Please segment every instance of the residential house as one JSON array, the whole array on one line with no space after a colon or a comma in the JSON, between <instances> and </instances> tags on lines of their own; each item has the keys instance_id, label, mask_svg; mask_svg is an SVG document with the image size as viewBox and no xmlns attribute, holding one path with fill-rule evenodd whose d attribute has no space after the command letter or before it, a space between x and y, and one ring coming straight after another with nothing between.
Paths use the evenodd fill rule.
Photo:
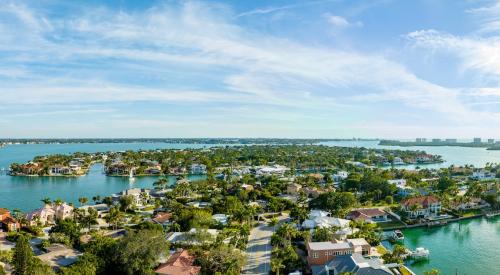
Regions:
<instances>
[{"instance_id":1,"label":"residential house","mask_svg":"<svg viewBox=\"0 0 500 275\"><path fill-rule=\"evenodd\" d=\"M202 229L192 228L190 231L186 232L173 232L167 233L166 237L169 242L173 244L190 245L194 245L199 244L195 237L198 234L209 236L212 240L216 240L218 233L219 235L219 231L215 229ZM206 239L208 238L203 238Z\"/></svg>"},{"instance_id":2,"label":"residential house","mask_svg":"<svg viewBox=\"0 0 500 275\"><path fill-rule=\"evenodd\" d=\"M68 175L72 174L72 169L71 171L70 167L61 165L54 165L49 168L49 175L55 176L60 175Z\"/></svg>"},{"instance_id":3,"label":"residential house","mask_svg":"<svg viewBox=\"0 0 500 275\"><path fill-rule=\"evenodd\" d=\"M190 173L193 174L205 174L207 173L207 169L206 165L202 164L192 164L190 168Z\"/></svg>"},{"instance_id":4,"label":"residential house","mask_svg":"<svg viewBox=\"0 0 500 275\"><path fill-rule=\"evenodd\" d=\"M428 154L419 154L421 155L417 155L415 160L416 160L417 163L428 163L432 161L433 160L433 156Z\"/></svg>"},{"instance_id":5,"label":"residential house","mask_svg":"<svg viewBox=\"0 0 500 275\"><path fill-rule=\"evenodd\" d=\"M405 165L406 163L399 157L394 157L393 161L392 162L393 165Z\"/></svg>"},{"instance_id":6,"label":"residential house","mask_svg":"<svg viewBox=\"0 0 500 275\"><path fill-rule=\"evenodd\" d=\"M31 224L35 224L39 222L43 224L53 224L56 220L61 219L72 218L73 214L73 207L65 203L59 204L51 203L53 204L46 204L42 207L27 214L26 217L27 221Z\"/></svg>"},{"instance_id":7,"label":"residential house","mask_svg":"<svg viewBox=\"0 0 500 275\"><path fill-rule=\"evenodd\" d=\"M484 169L479 169L481 170L474 171L471 177L471 179L482 181L495 180L496 178L496 174L490 171L488 171Z\"/></svg>"},{"instance_id":8,"label":"residential house","mask_svg":"<svg viewBox=\"0 0 500 275\"><path fill-rule=\"evenodd\" d=\"M225 214L214 214L213 216L212 214L212 219L216 222L221 224L225 226L226 225L227 225L229 218L229 216Z\"/></svg>"},{"instance_id":9,"label":"residential house","mask_svg":"<svg viewBox=\"0 0 500 275\"><path fill-rule=\"evenodd\" d=\"M423 196L404 199L401 203L403 210L408 214L409 218L426 218L438 215L441 210L441 203L439 199L434 196L430 195L428 196Z\"/></svg>"},{"instance_id":10,"label":"residential house","mask_svg":"<svg viewBox=\"0 0 500 275\"><path fill-rule=\"evenodd\" d=\"M316 187L309 187L309 186L302 189L308 197L315 198L319 197L319 195L325 192L324 189L321 189L321 190Z\"/></svg>"},{"instance_id":11,"label":"residential house","mask_svg":"<svg viewBox=\"0 0 500 275\"><path fill-rule=\"evenodd\" d=\"M154 223L162 225L163 228L166 229L172 224L171 222L172 214L168 212L159 212L153 217L152 222Z\"/></svg>"},{"instance_id":12,"label":"residential house","mask_svg":"<svg viewBox=\"0 0 500 275\"><path fill-rule=\"evenodd\" d=\"M65 267L71 265L77 261L78 256L82 255L82 253L72 248L67 247L61 244L54 244L47 248L46 249L47 252L38 256L37 257L45 263L55 270L59 270L61 267Z\"/></svg>"},{"instance_id":13,"label":"residential house","mask_svg":"<svg viewBox=\"0 0 500 275\"><path fill-rule=\"evenodd\" d=\"M115 161L109 165L106 169L107 170L107 174L112 175L128 175L130 172L130 167L121 161Z\"/></svg>"},{"instance_id":14,"label":"residential house","mask_svg":"<svg viewBox=\"0 0 500 275\"><path fill-rule=\"evenodd\" d=\"M201 267L194 265L195 257L189 254L188 250L181 250L172 254L167 261L159 266L155 271L156 274L165 275L196 275L200 273Z\"/></svg>"},{"instance_id":15,"label":"residential house","mask_svg":"<svg viewBox=\"0 0 500 275\"><path fill-rule=\"evenodd\" d=\"M255 189L254 188L253 185L247 184L243 184L242 183L241 188L247 191L251 191Z\"/></svg>"},{"instance_id":16,"label":"residential house","mask_svg":"<svg viewBox=\"0 0 500 275\"><path fill-rule=\"evenodd\" d=\"M365 239L361 238L355 239L349 239L340 241L334 240L330 242L308 242L307 245L308 254L307 259L309 265L325 265L325 264L338 256L345 255L351 255L355 253L359 253L363 255L367 255L370 254L371 247Z\"/></svg>"},{"instance_id":17,"label":"residential house","mask_svg":"<svg viewBox=\"0 0 500 275\"><path fill-rule=\"evenodd\" d=\"M289 183L291 184L287 185L287 193L293 195L297 195L300 191L302 189L302 185L295 183Z\"/></svg>"},{"instance_id":18,"label":"residential house","mask_svg":"<svg viewBox=\"0 0 500 275\"><path fill-rule=\"evenodd\" d=\"M333 217L329 217L326 212L318 210L312 210L309 215L308 219L304 220L302 224L302 228L312 230L316 228L327 228L336 227L339 229L335 233L335 238L340 239L345 239L349 235L353 233L352 229L350 227L350 222L349 220Z\"/></svg>"},{"instance_id":19,"label":"residential house","mask_svg":"<svg viewBox=\"0 0 500 275\"><path fill-rule=\"evenodd\" d=\"M348 274L359 275L363 274L378 275L386 275L401 274L399 273L393 273L389 267L383 264L382 260L378 258L365 258L362 254L358 253L354 253L351 255L340 255L329 261L324 265L311 265L312 275L333 275Z\"/></svg>"},{"instance_id":20,"label":"residential house","mask_svg":"<svg viewBox=\"0 0 500 275\"><path fill-rule=\"evenodd\" d=\"M274 175L283 176L285 173L286 172L290 170L290 169L284 166L278 165L275 165L271 166L259 166L255 168L256 170L256 176L267 176Z\"/></svg>"},{"instance_id":21,"label":"residential house","mask_svg":"<svg viewBox=\"0 0 500 275\"><path fill-rule=\"evenodd\" d=\"M150 190L149 189L133 188L132 189L128 189L121 192L117 197L119 200L119 197L124 196L132 196L134 199L134 204L138 206L140 206L144 204L144 200L146 200L149 198L149 194Z\"/></svg>"},{"instance_id":22,"label":"residential house","mask_svg":"<svg viewBox=\"0 0 500 275\"><path fill-rule=\"evenodd\" d=\"M337 183L348 178L349 174L347 171L340 171L334 174L333 175L333 181Z\"/></svg>"},{"instance_id":23,"label":"residential house","mask_svg":"<svg viewBox=\"0 0 500 275\"><path fill-rule=\"evenodd\" d=\"M490 204L480 198L474 197L467 200L466 200L462 202L452 202L450 206L452 209L457 210L463 210L478 209L485 208L490 206Z\"/></svg>"},{"instance_id":24,"label":"residential house","mask_svg":"<svg viewBox=\"0 0 500 275\"><path fill-rule=\"evenodd\" d=\"M387 213L385 211L381 210L378 208L366 208L362 209L359 209L353 210L347 215L347 219L348 219L356 221L362 221L368 223L372 223L385 222L390 220Z\"/></svg>"},{"instance_id":25,"label":"residential house","mask_svg":"<svg viewBox=\"0 0 500 275\"><path fill-rule=\"evenodd\" d=\"M147 167L144 169L144 173L150 175L158 175L162 174L162 170L161 165L156 161L152 161L148 160L143 162L143 165Z\"/></svg>"},{"instance_id":26,"label":"residential house","mask_svg":"<svg viewBox=\"0 0 500 275\"><path fill-rule=\"evenodd\" d=\"M393 185L396 186L397 190L397 194L402 197L406 197L411 195L415 193L415 190L411 187L407 185L407 183L406 179L395 179L391 180L388 180L388 183Z\"/></svg>"},{"instance_id":27,"label":"residential house","mask_svg":"<svg viewBox=\"0 0 500 275\"><path fill-rule=\"evenodd\" d=\"M5 231L16 231L20 229L21 228L20 223L15 220L11 215L11 214L9 210L4 208L0 208L0 229L4 230Z\"/></svg>"}]
</instances>

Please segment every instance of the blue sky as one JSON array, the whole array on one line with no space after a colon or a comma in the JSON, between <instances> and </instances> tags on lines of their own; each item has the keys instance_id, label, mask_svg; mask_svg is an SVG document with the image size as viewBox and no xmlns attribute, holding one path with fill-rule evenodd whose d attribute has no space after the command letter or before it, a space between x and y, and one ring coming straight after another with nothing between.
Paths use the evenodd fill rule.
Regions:
<instances>
[{"instance_id":1,"label":"blue sky","mask_svg":"<svg viewBox=\"0 0 500 275\"><path fill-rule=\"evenodd\" d=\"M447 137L470 138L475 136L500 138L500 1L423 1L376 0L372 1L315 0L305 1L0 1L0 137L314 137L321 138L344 137Z\"/></svg>"}]
</instances>

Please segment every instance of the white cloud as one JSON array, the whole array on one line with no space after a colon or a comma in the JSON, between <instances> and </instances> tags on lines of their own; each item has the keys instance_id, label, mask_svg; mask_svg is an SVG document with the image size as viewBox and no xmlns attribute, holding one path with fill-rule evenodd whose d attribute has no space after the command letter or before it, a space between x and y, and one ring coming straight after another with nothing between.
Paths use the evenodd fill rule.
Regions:
<instances>
[{"instance_id":1,"label":"white cloud","mask_svg":"<svg viewBox=\"0 0 500 275\"><path fill-rule=\"evenodd\" d=\"M362 21L350 22L345 18L337 15L330 14L326 14L324 15L328 22L335 27L342 28L344 28L353 26L358 27L362 27L363 25Z\"/></svg>"},{"instance_id":2,"label":"white cloud","mask_svg":"<svg viewBox=\"0 0 500 275\"><path fill-rule=\"evenodd\" d=\"M185 2L181 7L162 6L136 13L117 12L112 10L89 8L74 19L45 17L39 12L31 12L32 17L9 10L24 23L19 26L0 21L0 29L9 36L21 36L20 42L0 41L0 49L15 53L0 64L0 72L6 68L25 64L27 60L47 65L41 76L39 71L23 71L23 81L10 81L0 86L3 102L13 104L94 103L131 102L208 103L255 104L254 112L259 112L265 106L287 107L292 110L323 113L325 117L337 115L335 108L350 105L354 111L358 104L370 104L361 100L388 102L449 117L453 121L473 121L477 117L489 117L485 114L470 110L460 101L460 90L440 86L419 78L402 65L383 56L327 47L309 46L242 28L233 22L234 15L226 9L202 3ZM169 79L177 69L179 74L195 74L200 77L185 78L186 87L164 87L169 81L150 85L147 80L131 84L127 81L140 79L143 69L146 77L153 75ZM461 44L452 37L446 37L424 32L409 35L413 40L423 44ZM337 27L362 26L362 22L350 22L344 18L329 14L329 21ZM54 67L69 68L67 72L49 74ZM132 79L116 79L115 69ZM118 62L130 65L131 69L117 66ZM376 106L371 106L372 113L379 111ZM278 109L275 114L284 116Z\"/></svg>"},{"instance_id":3,"label":"white cloud","mask_svg":"<svg viewBox=\"0 0 500 275\"><path fill-rule=\"evenodd\" d=\"M423 30L410 33L406 36L415 46L427 48L436 51L445 51L454 54L460 58L461 62L462 70L467 71L478 72L480 78L489 77L497 82L495 83L500 83L500 37L491 37L485 38L478 36L467 36L461 37L446 33L439 32L435 30Z\"/></svg>"}]
</instances>

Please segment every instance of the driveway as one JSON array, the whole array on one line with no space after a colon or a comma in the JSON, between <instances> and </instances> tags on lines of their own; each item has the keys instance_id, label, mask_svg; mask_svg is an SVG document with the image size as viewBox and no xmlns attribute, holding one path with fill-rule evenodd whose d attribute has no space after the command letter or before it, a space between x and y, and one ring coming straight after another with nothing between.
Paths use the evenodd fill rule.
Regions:
<instances>
[{"instance_id":1,"label":"driveway","mask_svg":"<svg viewBox=\"0 0 500 275\"><path fill-rule=\"evenodd\" d=\"M251 230L247 247L247 262L242 274L266 274L266 275L270 272L271 250L272 250L271 241L271 237L274 231L274 227L268 225L263 222L256 227Z\"/></svg>"},{"instance_id":2,"label":"driveway","mask_svg":"<svg viewBox=\"0 0 500 275\"><path fill-rule=\"evenodd\" d=\"M258 274L262 275L264 274L268 275L271 270L270 264L271 260L271 252L272 248L271 243L271 236L281 223L285 222L289 219L288 214L284 214L277 217L278 221L278 225L272 226L267 225L267 222L261 222L257 227L253 228L250 232L249 240L247 246L247 261L246 265L243 270L243 274Z\"/></svg>"}]
</instances>

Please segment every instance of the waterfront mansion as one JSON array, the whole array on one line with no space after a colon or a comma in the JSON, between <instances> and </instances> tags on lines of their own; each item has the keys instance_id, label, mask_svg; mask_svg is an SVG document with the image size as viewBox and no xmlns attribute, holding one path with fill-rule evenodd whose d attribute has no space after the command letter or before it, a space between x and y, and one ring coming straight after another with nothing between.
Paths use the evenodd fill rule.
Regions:
<instances>
[{"instance_id":1,"label":"waterfront mansion","mask_svg":"<svg viewBox=\"0 0 500 275\"><path fill-rule=\"evenodd\" d=\"M427 218L438 215L441 210L441 203L439 199L435 196L430 195L428 196L424 196L408 198L401 201L402 210L406 212L409 218L413 219L418 218Z\"/></svg>"}]
</instances>

